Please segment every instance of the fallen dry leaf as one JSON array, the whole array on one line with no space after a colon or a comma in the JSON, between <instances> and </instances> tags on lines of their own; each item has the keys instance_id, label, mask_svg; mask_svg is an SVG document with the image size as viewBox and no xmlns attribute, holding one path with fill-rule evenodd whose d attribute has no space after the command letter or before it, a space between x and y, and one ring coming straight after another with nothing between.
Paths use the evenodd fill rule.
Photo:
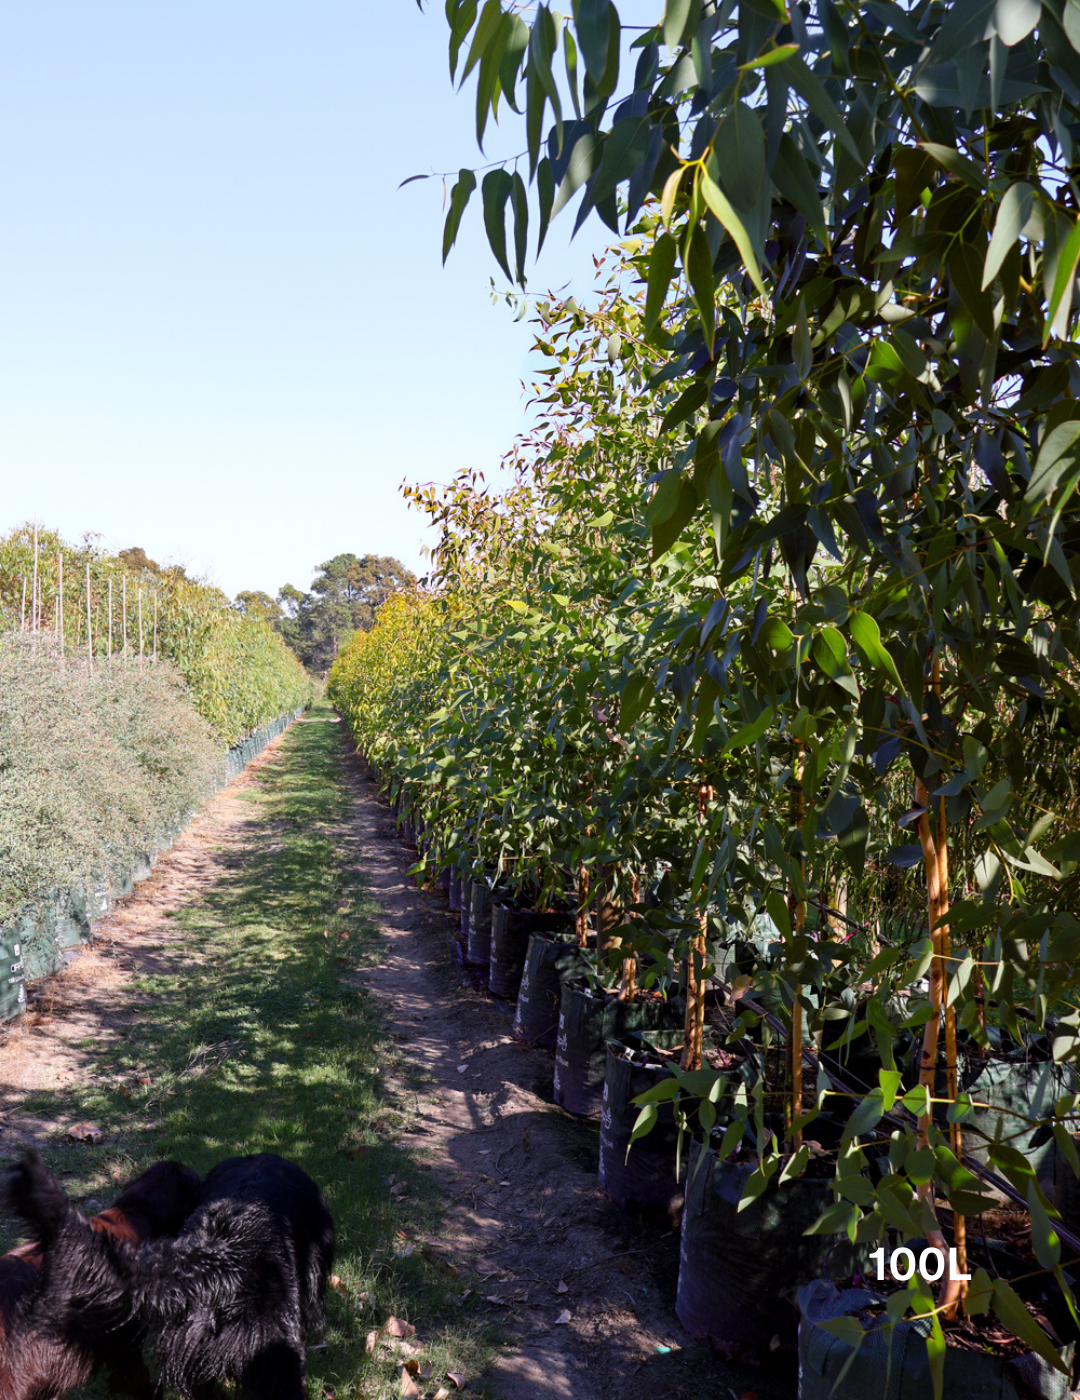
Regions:
<instances>
[{"instance_id":1,"label":"fallen dry leaf","mask_svg":"<svg viewBox=\"0 0 1080 1400\"><path fill-rule=\"evenodd\" d=\"M568 1290L568 1286L564 1280L560 1279L556 1285L556 1292L560 1294L566 1293Z\"/></svg>"},{"instance_id":2,"label":"fallen dry leaf","mask_svg":"<svg viewBox=\"0 0 1080 1400\"><path fill-rule=\"evenodd\" d=\"M77 1141L92 1144L100 1143L104 1134L101 1129L88 1123L78 1123L69 1129L67 1135Z\"/></svg>"},{"instance_id":3,"label":"fallen dry leaf","mask_svg":"<svg viewBox=\"0 0 1080 1400\"><path fill-rule=\"evenodd\" d=\"M365 1350L368 1355L372 1355L377 1345L380 1334L378 1330L372 1330L367 1333L365 1345Z\"/></svg>"},{"instance_id":4,"label":"fallen dry leaf","mask_svg":"<svg viewBox=\"0 0 1080 1400\"><path fill-rule=\"evenodd\" d=\"M401 1370L400 1390L399 1394L403 1397L418 1397L422 1395L421 1387L415 1381L407 1366Z\"/></svg>"},{"instance_id":5,"label":"fallen dry leaf","mask_svg":"<svg viewBox=\"0 0 1080 1400\"><path fill-rule=\"evenodd\" d=\"M757 1400L757 1394L753 1391L745 1391L740 1395L739 1400Z\"/></svg>"},{"instance_id":6,"label":"fallen dry leaf","mask_svg":"<svg viewBox=\"0 0 1080 1400\"><path fill-rule=\"evenodd\" d=\"M417 1330L414 1326L391 1315L384 1325L383 1329L388 1335L399 1338L403 1338L415 1336Z\"/></svg>"},{"instance_id":7,"label":"fallen dry leaf","mask_svg":"<svg viewBox=\"0 0 1080 1400\"><path fill-rule=\"evenodd\" d=\"M336 1292L343 1296L348 1296L349 1292L348 1286L344 1283L340 1277L336 1275L330 1275L328 1282L331 1288Z\"/></svg>"},{"instance_id":8,"label":"fallen dry leaf","mask_svg":"<svg viewBox=\"0 0 1080 1400\"><path fill-rule=\"evenodd\" d=\"M468 1068L468 1064L457 1065L457 1071L459 1074L463 1074L467 1072Z\"/></svg>"},{"instance_id":9,"label":"fallen dry leaf","mask_svg":"<svg viewBox=\"0 0 1080 1400\"><path fill-rule=\"evenodd\" d=\"M555 1325L565 1325L569 1323L572 1315L570 1310L564 1310L555 1320Z\"/></svg>"},{"instance_id":10,"label":"fallen dry leaf","mask_svg":"<svg viewBox=\"0 0 1080 1400\"><path fill-rule=\"evenodd\" d=\"M450 1400L451 1392L445 1387L439 1387L434 1396L434 1400Z\"/></svg>"},{"instance_id":11,"label":"fallen dry leaf","mask_svg":"<svg viewBox=\"0 0 1080 1400\"><path fill-rule=\"evenodd\" d=\"M137 1083L144 1085L149 1085L151 1082L151 1078L149 1075L137 1076Z\"/></svg>"},{"instance_id":12,"label":"fallen dry leaf","mask_svg":"<svg viewBox=\"0 0 1080 1400\"><path fill-rule=\"evenodd\" d=\"M447 1378L452 1382L458 1391L464 1391L468 1383L468 1379L464 1374L450 1371L446 1372Z\"/></svg>"},{"instance_id":13,"label":"fallen dry leaf","mask_svg":"<svg viewBox=\"0 0 1080 1400\"><path fill-rule=\"evenodd\" d=\"M429 1361L422 1366L418 1365L418 1369L415 1373L419 1379L426 1380L430 1379L433 1373L433 1363Z\"/></svg>"}]
</instances>

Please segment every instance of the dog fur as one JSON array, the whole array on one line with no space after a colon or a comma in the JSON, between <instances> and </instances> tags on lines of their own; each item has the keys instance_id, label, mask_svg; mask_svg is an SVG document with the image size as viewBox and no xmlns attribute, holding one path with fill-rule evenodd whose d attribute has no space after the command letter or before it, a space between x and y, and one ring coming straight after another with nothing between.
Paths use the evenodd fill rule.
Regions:
<instances>
[{"instance_id":1,"label":"dog fur","mask_svg":"<svg viewBox=\"0 0 1080 1400\"><path fill-rule=\"evenodd\" d=\"M318 1187L300 1168L270 1153L220 1162L204 1179L196 1208L176 1237L133 1246L94 1232L72 1211L48 1250L54 1272L61 1280L80 1273L94 1280L86 1305L128 1311L152 1335L165 1382L193 1400L215 1400L223 1381L238 1381L250 1400L304 1400L305 1338L321 1324L326 1285L334 1248L334 1224ZM46 1291L42 1306L52 1312L53 1298Z\"/></svg>"},{"instance_id":2,"label":"dog fur","mask_svg":"<svg viewBox=\"0 0 1080 1400\"><path fill-rule=\"evenodd\" d=\"M0 1189L0 1198L34 1227L40 1237L0 1257L0 1400L54 1400L74 1385L83 1384L103 1365L110 1371L113 1391L148 1400L156 1393L140 1349L145 1332L124 1301L97 1297L92 1273L59 1260L51 1250L66 1229L93 1239L137 1245L177 1231L198 1201L198 1174L176 1162L160 1162L127 1186L113 1205L88 1221L76 1212L36 1153L31 1153L7 1175Z\"/></svg>"}]
</instances>

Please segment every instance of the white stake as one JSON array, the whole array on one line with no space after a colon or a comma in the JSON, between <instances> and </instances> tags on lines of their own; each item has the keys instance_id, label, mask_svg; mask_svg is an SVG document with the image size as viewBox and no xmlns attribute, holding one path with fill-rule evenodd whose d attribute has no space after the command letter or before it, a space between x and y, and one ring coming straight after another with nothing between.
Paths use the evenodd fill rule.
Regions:
<instances>
[{"instance_id":1,"label":"white stake","mask_svg":"<svg viewBox=\"0 0 1080 1400\"><path fill-rule=\"evenodd\" d=\"M87 615L88 674L92 677L93 675L92 621L91 614L91 583L90 564L88 560L86 567L86 591Z\"/></svg>"}]
</instances>

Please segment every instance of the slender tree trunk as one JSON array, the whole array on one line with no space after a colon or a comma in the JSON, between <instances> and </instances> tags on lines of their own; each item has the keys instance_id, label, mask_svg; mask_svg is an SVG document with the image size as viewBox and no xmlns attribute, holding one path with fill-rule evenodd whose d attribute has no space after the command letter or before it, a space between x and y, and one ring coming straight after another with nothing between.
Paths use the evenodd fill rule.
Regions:
<instances>
[{"instance_id":1,"label":"slender tree trunk","mask_svg":"<svg viewBox=\"0 0 1080 1400\"><path fill-rule=\"evenodd\" d=\"M939 798L936 844L939 876L940 917L946 918L950 907L946 798ZM958 1095L958 1077L955 1004L946 1004L944 1021L945 1031L947 1093L950 1101L955 1102ZM954 1215L954 1240L957 1253L958 1273L966 1273L966 1219L957 1211ZM958 1122L950 1125L951 1148L959 1160L963 1151L962 1128ZM948 924L941 929L941 947L943 962L951 955L951 943ZM961 1297L967 1291L961 1285Z\"/></svg>"},{"instance_id":2,"label":"slender tree trunk","mask_svg":"<svg viewBox=\"0 0 1080 1400\"><path fill-rule=\"evenodd\" d=\"M701 1068L704 1024L704 988L700 975L705 963L706 953L707 913L701 912L698 916L698 933L692 943L686 962L686 1009L684 1025L684 1043L679 1066L684 1070L695 1070Z\"/></svg>"},{"instance_id":3,"label":"slender tree trunk","mask_svg":"<svg viewBox=\"0 0 1080 1400\"><path fill-rule=\"evenodd\" d=\"M943 867L931 829L929 792L920 778L916 784L916 803L927 808L919 819L918 831L927 882L928 915L932 933L933 954L929 977L932 1014L925 1026L920 1064L920 1084L926 1087L930 1096L934 1095L940 1027L947 983L948 931L940 922L947 911L947 893L943 899L942 880ZM962 1286L947 1267L939 1302L946 1318L954 1316L963 1292ZM918 1140L921 1149L929 1146L932 1111L919 1117ZM944 1236L938 1231L928 1231L927 1242L940 1250L947 1261L948 1255ZM917 1188L919 1196L934 1210L934 1190L931 1182ZM967 1272L960 1260L959 1238L957 1244L958 1273ZM939 835L944 835L939 823Z\"/></svg>"},{"instance_id":4,"label":"slender tree trunk","mask_svg":"<svg viewBox=\"0 0 1080 1400\"><path fill-rule=\"evenodd\" d=\"M596 897L597 931L597 947L599 961L605 962L608 954L623 943L621 938L614 936L613 932L622 922L621 911L614 897L616 867L612 865L601 865L597 873L598 877Z\"/></svg>"},{"instance_id":5,"label":"slender tree trunk","mask_svg":"<svg viewBox=\"0 0 1080 1400\"><path fill-rule=\"evenodd\" d=\"M802 1044L803 1011L800 1000L801 984L797 984L792 1009L789 1049L789 1071L791 1094L788 1107L789 1125L800 1117L803 1111ZM796 828L800 833L805 814L805 796L803 784L805 757L804 745L800 740L797 744L795 804ZM805 901L793 891L792 904L792 926L797 939L805 932ZM792 1150L797 1152L802 1145L802 1130L792 1134ZM800 868L805 886L805 858L800 858Z\"/></svg>"},{"instance_id":6,"label":"slender tree trunk","mask_svg":"<svg viewBox=\"0 0 1080 1400\"><path fill-rule=\"evenodd\" d=\"M634 1002L636 995L637 956L632 953L623 960L619 996L619 1001ZM632 895L631 902L636 905L640 900L640 877L635 874L631 879Z\"/></svg>"},{"instance_id":7,"label":"slender tree trunk","mask_svg":"<svg viewBox=\"0 0 1080 1400\"><path fill-rule=\"evenodd\" d=\"M578 872L577 890L578 906L576 916L576 931L578 947L583 948L587 945L589 916L589 875L584 863L579 863Z\"/></svg>"},{"instance_id":8,"label":"slender tree trunk","mask_svg":"<svg viewBox=\"0 0 1080 1400\"><path fill-rule=\"evenodd\" d=\"M707 909L698 912L698 933L692 943L686 962L686 1012L684 1024L684 1042L680 1063L682 1070L695 1070L701 1067L705 1011L703 973L707 952ZM707 818L708 803L716 793L707 782L701 782L698 795L698 825L703 826Z\"/></svg>"}]
</instances>

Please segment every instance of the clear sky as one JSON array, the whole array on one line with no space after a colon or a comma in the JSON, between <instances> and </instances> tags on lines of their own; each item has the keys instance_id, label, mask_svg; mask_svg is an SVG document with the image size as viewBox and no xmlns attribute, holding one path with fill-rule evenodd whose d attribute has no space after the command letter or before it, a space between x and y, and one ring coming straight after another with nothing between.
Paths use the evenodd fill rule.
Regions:
<instances>
[{"instance_id":1,"label":"clear sky","mask_svg":"<svg viewBox=\"0 0 1080 1400\"><path fill-rule=\"evenodd\" d=\"M315 565L339 552L392 554L418 570L423 530L397 494L402 479L447 481L460 466L495 467L522 423L530 331L489 299L489 277L504 282L486 248L476 196L446 269L441 269L442 182L397 186L407 175L477 163L471 91L455 96L449 82L442 4L422 15L410 0L0 0L0 184L0 532L33 517L73 539L97 530L108 547L141 546L160 562L181 561L229 591L309 585ZM591 282L590 254L607 236L595 221L569 247L570 217L555 223L530 288ZM521 127L489 140L489 156L514 152Z\"/></svg>"}]
</instances>

